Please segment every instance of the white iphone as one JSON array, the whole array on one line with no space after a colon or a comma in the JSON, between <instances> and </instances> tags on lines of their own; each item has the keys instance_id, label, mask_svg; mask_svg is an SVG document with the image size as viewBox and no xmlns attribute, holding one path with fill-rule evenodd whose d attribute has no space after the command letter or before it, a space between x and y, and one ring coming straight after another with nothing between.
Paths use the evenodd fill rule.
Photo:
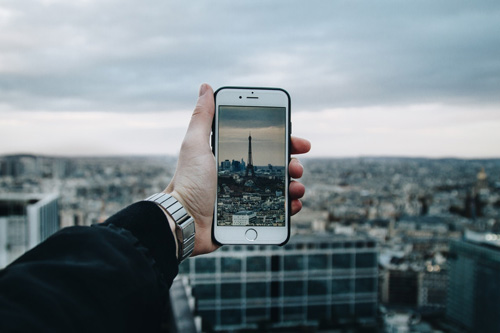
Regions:
<instances>
[{"instance_id":1,"label":"white iphone","mask_svg":"<svg viewBox=\"0 0 500 333\"><path fill-rule=\"evenodd\" d=\"M289 94L284 89L270 88L222 87L215 92L215 112L212 137L212 146L215 157L217 173L217 188L212 235L215 242L222 244L268 244L283 245L288 241L290 234L290 204L288 192L290 179L288 169L290 158L290 138L291 130Z\"/></svg>"}]
</instances>

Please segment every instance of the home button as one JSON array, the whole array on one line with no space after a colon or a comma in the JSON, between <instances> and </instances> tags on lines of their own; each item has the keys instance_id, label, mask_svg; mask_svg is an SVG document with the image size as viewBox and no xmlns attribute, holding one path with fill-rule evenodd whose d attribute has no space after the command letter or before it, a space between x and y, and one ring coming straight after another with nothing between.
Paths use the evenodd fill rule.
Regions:
<instances>
[{"instance_id":1,"label":"home button","mask_svg":"<svg viewBox=\"0 0 500 333\"><path fill-rule=\"evenodd\" d=\"M248 229L245 234L246 239L249 241L255 241L257 237L257 233L256 230L252 229Z\"/></svg>"}]
</instances>

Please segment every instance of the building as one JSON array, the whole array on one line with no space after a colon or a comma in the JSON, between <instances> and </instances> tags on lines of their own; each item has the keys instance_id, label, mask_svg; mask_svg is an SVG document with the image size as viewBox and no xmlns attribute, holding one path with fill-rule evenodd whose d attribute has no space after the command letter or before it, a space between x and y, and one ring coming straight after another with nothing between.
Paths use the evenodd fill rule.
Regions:
<instances>
[{"instance_id":1,"label":"building","mask_svg":"<svg viewBox=\"0 0 500 333\"><path fill-rule=\"evenodd\" d=\"M165 312L163 316L164 320L161 326L161 332L178 333L188 333L201 332L201 318L193 316L194 304L194 299L191 295L191 288L188 283L188 279L185 277L179 277L174 280L169 290L169 295L165 309Z\"/></svg>"},{"instance_id":2,"label":"building","mask_svg":"<svg viewBox=\"0 0 500 333\"><path fill-rule=\"evenodd\" d=\"M232 225L235 226L242 226L255 225L257 220L257 217L255 212L247 211L241 211L232 215Z\"/></svg>"},{"instance_id":3,"label":"building","mask_svg":"<svg viewBox=\"0 0 500 333\"><path fill-rule=\"evenodd\" d=\"M0 195L0 268L4 267L16 259L25 252L47 238L59 229L59 221L58 194L36 194L14 193L5 193Z\"/></svg>"},{"instance_id":4,"label":"building","mask_svg":"<svg viewBox=\"0 0 500 333\"><path fill-rule=\"evenodd\" d=\"M355 324L365 326L375 325L377 308L378 248L375 242L367 237L323 234L319 235L295 235L285 247L271 246L226 246L211 254L186 260L180 267L180 273L189 277L196 303L196 313L201 316L205 330L262 330L278 327L295 327L299 326L330 327Z\"/></svg>"},{"instance_id":5,"label":"building","mask_svg":"<svg viewBox=\"0 0 500 333\"><path fill-rule=\"evenodd\" d=\"M450 242L450 254L448 259L449 267L449 282L446 314L448 319L462 330L480 332L500 332L500 321L498 317L500 310L500 286L499 282L500 270L500 235L466 231L463 240Z\"/></svg>"},{"instance_id":6,"label":"building","mask_svg":"<svg viewBox=\"0 0 500 333\"><path fill-rule=\"evenodd\" d=\"M230 161L226 159L227 160L222 161L221 163L220 170L230 170L231 168L231 163Z\"/></svg>"},{"instance_id":7,"label":"building","mask_svg":"<svg viewBox=\"0 0 500 333\"><path fill-rule=\"evenodd\" d=\"M418 277L418 307L423 310L432 311L443 311L446 306L448 279L448 275L446 270L438 265L428 265L425 271L421 272Z\"/></svg>"},{"instance_id":8,"label":"building","mask_svg":"<svg viewBox=\"0 0 500 333\"><path fill-rule=\"evenodd\" d=\"M381 299L383 303L394 306L413 307L417 306L418 294L418 286L419 272L415 270L407 268L398 268L390 269L383 272L381 284Z\"/></svg>"}]
</instances>

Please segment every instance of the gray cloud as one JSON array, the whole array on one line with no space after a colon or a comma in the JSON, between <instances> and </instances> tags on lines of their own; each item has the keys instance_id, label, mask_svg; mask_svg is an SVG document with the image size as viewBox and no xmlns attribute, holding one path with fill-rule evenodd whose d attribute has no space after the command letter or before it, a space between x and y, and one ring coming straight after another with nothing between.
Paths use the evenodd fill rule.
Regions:
<instances>
[{"instance_id":1,"label":"gray cloud","mask_svg":"<svg viewBox=\"0 0 500 333\"><path fill-rule=\"evenodd\" d=\"M242 107L220 106L219 115L219 123L221 127L229 127L239 129L245 128L249 130L261 128L274 127L284 128L286 121L286 109L276 107L272 108L252 107Z\"/></svg>"},{"instance_id":2,"label":"gray cloud","mask_svg":"<svg viewBox=\"0 0 500 333\"><path fill-rule=\"evenodd\" d=\"M0 110L166 111L192 108L199 83L208 82L215 87L226 85L277 86L285 88L292 94L292 109L318 110L323 108L434 103L479 105L500 103L500 4L495 1L460 3L453 1L432 2L360 1L261 1L217 2L191 1L187 3L168 1L38 1L4 1L0 8Z\"/></svg>"}]
</instances>

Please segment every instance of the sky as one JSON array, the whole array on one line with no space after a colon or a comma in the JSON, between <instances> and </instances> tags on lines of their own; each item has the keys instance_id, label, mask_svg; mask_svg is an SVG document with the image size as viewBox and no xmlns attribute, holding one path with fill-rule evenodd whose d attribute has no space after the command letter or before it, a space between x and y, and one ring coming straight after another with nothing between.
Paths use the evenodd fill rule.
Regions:
<instances>
[{"instance_id":1,"label":"sky","mask_svg":"<svg viewBox=\"0 0 500 333\"><path fill-rule=\"evenodd\" d=\"M286 108L252 107L243 107L221 106L219 111L218 140L219 138L218 163L225 160L233 161L231 160L243 161L248 164L249 162L249 137L251 137L252 151L252 163L256 166L266 166L269 164L276 166L285 166L286 156L285 144L286 140L285 125L287 123L286 116Z\"/></svg>"},{"instance_id":2,"label":"sky","mask_svg":"<svg viewBox=\"0 0 500 333\"><path fill-rule=\"evenodd\" d=\"M254 0L250 1L84 0L3 0L0 4L0 154L25 153L56 155L114 155L177 154L195 105L200 84L207 82L215 88L228 85L282 87L291 94L293 134L312 141L311 157L402 156L483 158L500 156L500 1L342 1Z\"/></svg>"}]
</instances>

